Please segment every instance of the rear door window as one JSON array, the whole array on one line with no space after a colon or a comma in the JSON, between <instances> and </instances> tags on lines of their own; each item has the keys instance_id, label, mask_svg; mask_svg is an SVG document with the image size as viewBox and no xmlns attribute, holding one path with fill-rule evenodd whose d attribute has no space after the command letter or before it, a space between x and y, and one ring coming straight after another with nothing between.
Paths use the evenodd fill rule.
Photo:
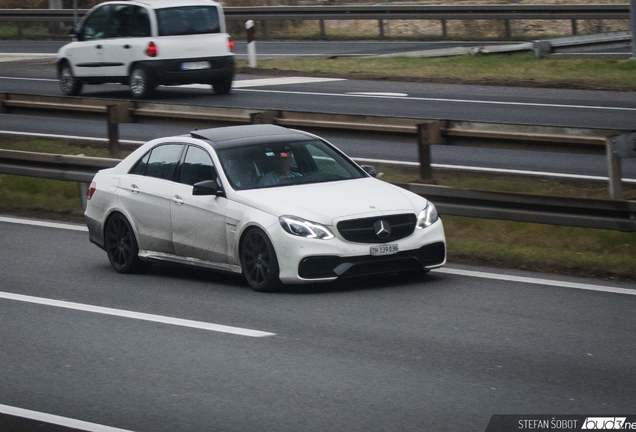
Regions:
<instances>
[{"instance_id":1,"label":"rear door window","mask_svg":"<svg viewBox=\"0 0 636 432\"><path fill-rule=\"evenodd\" d=\"M169 180L173 180L175 169L180 158L183 147L181 144L168 144L157 146L151 152L148 161L146 171L147 176Z\"/></svg>"},{"instance_id":2,"label":"rear door window","mask_svg":"<svg viewBox=\"0 0 636 432\"><path fill-rule=\"evenodd\" d=\"M210 6L185 6L183 7L178 7L158 9L156 11L160 36L187 35L197 34L216 33L220 33L220 25L218 11L216 7Z\"/></svg>"}]
</instances>

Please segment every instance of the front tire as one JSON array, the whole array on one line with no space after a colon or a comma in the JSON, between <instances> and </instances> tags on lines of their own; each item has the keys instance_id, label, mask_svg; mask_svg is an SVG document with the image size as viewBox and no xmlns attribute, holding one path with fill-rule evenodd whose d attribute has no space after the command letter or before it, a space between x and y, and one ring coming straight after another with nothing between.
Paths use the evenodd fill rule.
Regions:
<instances>
[{"instance_id":1,"label":"front tire","mask_svg":"<svg viewBox=\"0 0 636 432\"><path fill-rule=\"evenodd\" d=\"M126 218L120 214L115 214L108 221L105 231L105 247L110 263L115 270L120 273L134 273L144 269L145 265L138 257L139 250L134 231Z\"/></svg>"},{"instance_id":2,"label":"front tire","mask_svg":"<svg viewBox=\"0 0 636 432\"><path fill-rule=\"evenodd\" d=\"M248 283L255 291L262 292L270 292L275 290L280 284L279 275L279 268L275 251L273 246L267 235L262 230L254 228L247 232L243 240L241 250L241 264L244 276Z\"/></svg>"},{"instance_id":3,"label":"front tire","mask_svg":"<svg viewBox=\"0 0 636 432\"><path fill-rule=\"evenodd\" d=\"M152 82L147 73L143 68L139 66L135 66L131 71L129 81L130 89L132 96L136 99L144 99L150 96L155 87Z\"/></svg>"},{"instance_id":4,"label":"front tire","mask_svg":"<svg viewBox=\"0 0 636 432\"><path fill-rule=\"evenodd\" d=\"M77 96L81 91L83 84L73 73L70 65L68 62L64 62L60 69L59 74L59 82L60 88L63 94L67 96Z\"/></svg>"}]
</instances>

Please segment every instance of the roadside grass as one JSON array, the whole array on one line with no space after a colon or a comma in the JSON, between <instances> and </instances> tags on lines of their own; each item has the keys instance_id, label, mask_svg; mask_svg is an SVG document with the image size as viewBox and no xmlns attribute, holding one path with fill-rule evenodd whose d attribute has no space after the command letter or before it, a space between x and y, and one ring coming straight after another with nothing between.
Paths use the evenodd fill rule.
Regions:
<instances>
[{"instance_id":1,"label":"roadside grass","mask_svg":"<svg viewBox=\"0 0 636 432\"><path fill-rule=\"evenodd\" d=\"M448 243L448 262L460 263L584 276L636 280L636 233L557 226L450 216L442 216ZM80 203L77 183L7 175L0 175L0 213L31 217L77 221L84 221ZM434 170L434 183L456 187L524 193L601 198L607 197L607 186L602 182L568 182L564 180L528 178L517 178L513 176L495 176L452 171ZM107 149L95 147L95 143L0 136L0 148L15 150L108 157ZM393 182L417 181L417 168L376 165L377 172L383 173L381 179ZM636 200L636 187L630 187L627 191Z\"/></svg>"},{"instance_id":2,"label":"roadside grass","mask_svg":"<svg viewBox=\"0 0 636 432\"><path fill-rule=\"evenodd\" d=\"M513 82L519 85L550 85L566 87L604 88L611 89L636 89L636 62L611 59L535 59L532 53L520 55L469 55L441 58L415 58L407 57L367 58L340 58L322 59L308 58L259 60L257 68L260 72L273 71L295 71L326 76L353 78L370 76L375 79L400 80L440 80L450 82L454 80L476 82L504 84ZM248 71L246 60L241 60L236 63L243 70Z\"/></svg>"},{"instance_id":3,"label":"roadside grass","mask_svg":"<svg viewBox=\"0 0 636 432\"><path fill-rule=\"evenodd\" d=\"M49 38L49 28L47 24L41 23L30 23L26 22L22 23L22 36L20 36L19 28L19 24L11 22L11 23L6 22L4 23L0 23L0 40L17 39L33 39L40 40ZM68 37L65 31L64 37Z\"/></svg>"}]
</instances>

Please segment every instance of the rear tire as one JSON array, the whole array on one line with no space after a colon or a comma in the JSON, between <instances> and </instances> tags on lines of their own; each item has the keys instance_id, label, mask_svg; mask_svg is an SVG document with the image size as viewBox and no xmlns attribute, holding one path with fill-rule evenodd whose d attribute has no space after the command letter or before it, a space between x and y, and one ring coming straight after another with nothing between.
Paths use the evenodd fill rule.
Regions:
<instances>
[{"instance_id":1,"label":"rear tire","mask_svg":"<svg viewBox=\"0 0 636 432\"><path fill-rule=\"evenodd\" d=\"M213 81L212 86L216 94L220 95L229 93L231 90L233 79L233 77L228 77L230 78L225 78Z\"/></svg>"},{"instance_id":2,"label":"rear tire","mask_svg":"<svg viewBox=\"0 0 636 432\"><path fill-rule=\"evenodd\" d=\"M147 72L142 67L138 66L134 66L130 74L129 83L132 96L136 99L144 99L149 97L152 93L155 87L152 81L148 76Z\"/></svg>"},{"instance_id":3,"label":"rear tire","mask_svg":"<svg viewBox=\"0 0 636 432\"><path fill-rule=\"evenodd\" d=\"M108 220L105 231L105 247L110 263L115 270L120 273L134 273L145 269L147 264L140 260L138 255L139 250L134 231L126 218L120 214L116 214Z\"/></svg>"},{"instance_id":4,"label":"rear tire","mask_svg":"<svg viewBox=\"0 0 636 432\"><path fill-rule=\"evenodd\" d=\"M260 229L254 228L247 232L242 242L240 255L243 274L248 283L255 291L262 292L271 292L280 286L279 273L279 268L275 251L273 246L267 235Z\"/></svg>"},{"instance_id":5,"label":"rear tire","mask_svg":"<svg viewBox=\"0 0 636 432\"><path fill-rule=\"evenodd\" d=\"M63 94L67 96L77 96L81 91L83 84L73 73L70 65L68 62L64 62L60 68L59 73L59 82L60 88Z\"/></svg>"}]
</instances>

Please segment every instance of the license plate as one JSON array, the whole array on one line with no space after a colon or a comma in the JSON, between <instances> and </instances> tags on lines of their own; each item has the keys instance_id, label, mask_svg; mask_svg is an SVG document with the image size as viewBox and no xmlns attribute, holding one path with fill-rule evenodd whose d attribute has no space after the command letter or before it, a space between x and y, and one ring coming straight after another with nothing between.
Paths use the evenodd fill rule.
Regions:
<instances>
[{"instance_id":1,"label":"license plate","mask_svg":"<svg viewBox=\"0 0 636 432\"><path fill-rule=\"evenodd\" d=\"M193 70L208 69L211 67L210 62L206 61L199 61L195 62L185 62L181 64L181 69L184 70Z\"/></svg>"},{"instance_id":2,"label":"license plate","mask_svg":"<svg viewBox=\"0 0 636 432\"><path fill-rule=\"evenodd\" d=\"M396 244L390 244L388 245L377 246L373 246L370 248L370 252L372 256L381 256L390 255L398 253L398 245Z\"/></svg>"}]
</instances>

